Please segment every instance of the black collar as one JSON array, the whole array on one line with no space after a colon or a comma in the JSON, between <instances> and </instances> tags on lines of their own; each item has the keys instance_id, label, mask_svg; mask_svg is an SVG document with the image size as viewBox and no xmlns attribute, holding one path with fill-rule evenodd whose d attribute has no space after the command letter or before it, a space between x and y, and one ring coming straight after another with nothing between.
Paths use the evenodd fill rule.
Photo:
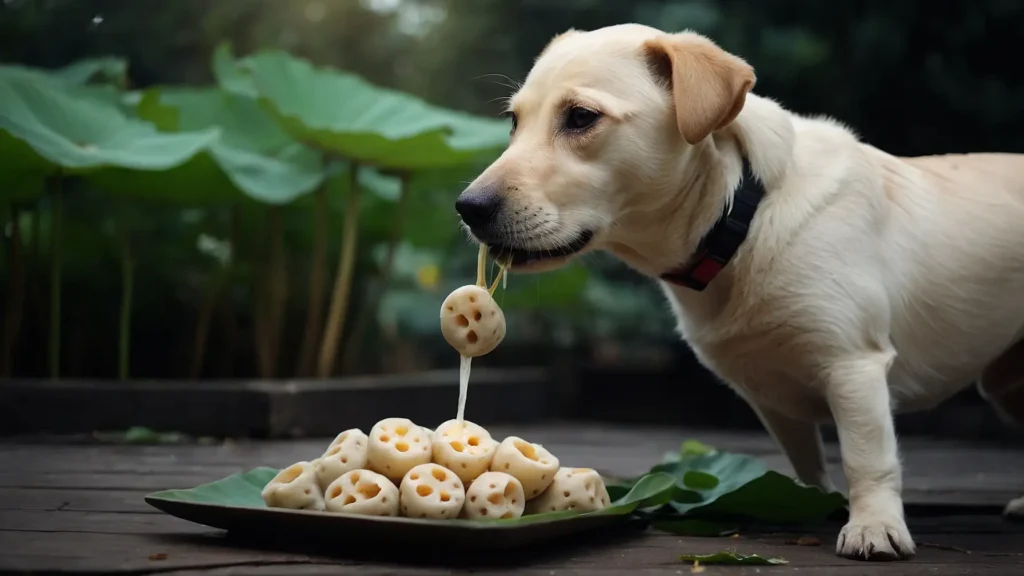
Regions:
<instances>
[{"instance_id":1,"label":"black collar","mask_svg":"<svg viewBox=\"0 0 1024 576\"><path fill-rule=\"evenodd\" d=\"M732 210L725 213L702 239L693 257L688 263L661 275L661 280L702 292L707 286L730 261L746 238L757 208L765 193L764 187L753 173L748 160L743 158L743 175L739 187L734 195Z\"/></svg>"}]
</instances>

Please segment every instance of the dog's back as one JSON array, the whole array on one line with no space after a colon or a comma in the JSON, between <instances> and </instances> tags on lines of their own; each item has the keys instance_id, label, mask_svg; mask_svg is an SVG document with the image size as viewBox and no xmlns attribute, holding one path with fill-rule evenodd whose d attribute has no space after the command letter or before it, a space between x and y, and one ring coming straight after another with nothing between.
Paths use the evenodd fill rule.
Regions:
<instances>
[{"instance_id":1,"label":"dog's back","mask_svg":"<svg viewBox=\"0 0 1024 576\"><path fill-rule=\"evenodd\" d=\"M990 153L974 153L970 154L951 154L900 158L900 160L919 170L926 175L935 187L938 193L947 193L970 198L974 200L983 199L988 196L1006 194L1014 201L1024 207L1024 154Z\"/></svg>"},{"instance_id":2,"label":"dog's back","mask_svg":"<svg viewBox=\"0 0 1024 576\"><path fill-rule=\"evenodd\" d=\"M865 146L882 176L890 223L884 249L892 312L892 340L898 355L890 376L893 395L904 410L928 408L977 379L986 365L1023 336L1024 324L1024 155L988 153L895 157Z\"/></svg>"}]
</instances>

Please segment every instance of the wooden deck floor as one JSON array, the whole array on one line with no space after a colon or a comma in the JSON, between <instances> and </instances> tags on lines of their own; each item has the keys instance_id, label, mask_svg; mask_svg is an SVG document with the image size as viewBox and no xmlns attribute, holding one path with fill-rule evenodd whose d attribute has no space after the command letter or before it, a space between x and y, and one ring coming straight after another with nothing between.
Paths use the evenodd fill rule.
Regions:
<instances>
[{"instance_id":1,"label":"wooden deck floor","mask_svg":"<svg viewBox=\"0 0 1024 576\"><path fill-rule=\"evenodd\" d=\"M326 440L293 442L259 442L206 446L121 446L15 441L0 442L0 573L73 572L103 574L330 574L458 574L475 572L547 575L578 574L690 574L690 568L676 560L682 553L709 553L725 550L785 557L791 564L780 567L707 567L704 574L809 574L813 575L896 574L1024 574L1024 526L1003 521L998 512L1006 500L1024 491L1024 450L1019 447L989 447L910 440L904 442L906 474L905 483L911 528L922 549L912 562L868 564L840 559L832 553L838 526L826 526L812 534L743 534L737 538L683 538L662 533L626 531L530 552L530 558L447 558L355 557L340 544L335 552L286 549L276 546L235 541L218 531L162 514L142 501L146 493L165 488L186 488L260 465L280 466L321 453ZM772 467L789 473L788 466L766 436L671 430L605 429L581 426L494 428L495 436L513 433L544 444L567 463L593 467L617 475L642 473L683 439L694 437L725 449L760 455ZM821 546L797 546L790 543L796 536L815 536ZM836 449L832 445L830 461L837 465Z\"/></svg>"}]
</instances>

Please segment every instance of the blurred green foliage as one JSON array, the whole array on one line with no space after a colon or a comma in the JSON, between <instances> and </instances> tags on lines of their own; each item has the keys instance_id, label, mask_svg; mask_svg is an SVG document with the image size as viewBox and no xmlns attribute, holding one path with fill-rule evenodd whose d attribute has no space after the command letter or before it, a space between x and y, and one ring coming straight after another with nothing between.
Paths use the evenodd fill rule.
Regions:
<instances>
[{"instance_id":1,"label":"blurred green foliage","mask_svg":"<svg viewBox=\"0 0 1024 576\"><path fill-rule=\"evenodd\" d=\"M866 141L896 154L1022 149L1024 79L1011 73L1024 4L1015 0L989 0L941 5L919 0L826 3L797 0L193 0L153 3L134 0L0 0L0 200L6 246L0 264L5 302L2 369L18 375L41 376L56 372L47 357L56 354L61 375L108 377L125 372L137 377L311 375L347 242L353 249L347 307L332 373L411 369L456 362L437 330L437 307L448 290L473 280L475 254L460 231L452 203L460 190L502 148L508 127L493 118L549 39L570 27L585 29L636 21L669 30L695 29L749 60L758 72L757 91L802 114L829 114L854 127ZM497 294L509 317L508 341L488 362L519 362L523 352L611 342L621 351L675 340L658 288L600 256L558 273L511 277L508 291ZM130 334L130 370L123 359L125 333ZM358 226L345 226L345 215L356 213Z\"/></svg>"},{"instance_id":2,"label":"blurred green foliage","mask_svg":"<svg viewBox=\"0 0 1024 576\"><path fill-rule=\"evenodd\" d=\"M119 284L105 298L119 300L115 339L107 325L82 344L91 347L117 342L118 376L129 378L133 323L147 325L155 298L140 306L135 297L136 275L152 286L158 278L166 283L162 295L166 298L185 281L197 294L183 324L191 324L191 376L203 375L215 309L228 305L230 332L238 329L237 301L223 298L245 286L256 369L261 377L291 375L328 377L339 370L339 344L361 348L384 319L393 337L436 335L440 285L450 289L474 279L473 257L451 263L450 252L459 248L458 224L450 200L480 166L496 157L507 143L508 123L444 109L407 94L374 85L355 74L323 68L279 50L262 51L236 61L223 44L213 54L219 84L199 87L153 86L137 91L124 91L126 62L111 58L79 61L57 72L20 65L0 66L0 178L7 182L0 199L9 208L9 249L4 331L4 368L10 372L26 346L20 323L26 306L50 319L46 333L49 375L59 378L64 362L62 328L86 323L63 311L67 288L77 296L111 282L99 263L120 267ZM587 283L586 271L571 268L548 279L551 305L570 307L580 300ZM294 310L307 308L301 350L283 350L291 339ZM25 306L27 288L36 296L43 282L35 273L47 259L49 296ZM329 312L325 309L330 251L339 250ZM501 293L509 310L534 303L513 290ZM308 277L307 301L294 297L296 279ZM359 369L360 355L350 351L348 370ZM360 288L359 306L351 305L353 286ZM281 366L296 354L295 368ZM38 249L43 237L49 240L46 251ZM105 325L92 316L89 325Z\"/></svg>"}]
</instances>

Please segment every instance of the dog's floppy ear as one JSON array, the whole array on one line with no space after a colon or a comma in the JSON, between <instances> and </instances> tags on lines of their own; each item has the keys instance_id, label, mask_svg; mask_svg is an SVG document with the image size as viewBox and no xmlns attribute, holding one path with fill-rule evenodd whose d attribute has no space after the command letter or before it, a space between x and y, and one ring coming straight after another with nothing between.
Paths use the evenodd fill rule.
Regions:
<instances>
[{"instance_id":1,"label":"dog's floppy ear","mask_svg":"<svg viewBox=\"0 0 1024 576\"><path fill-rule=\"evenodd\" d=\"M712 133L727 126L738 116L744 105L747 93L753 88L756 78L753 68L742 59L725 51L708 39L692 32L659 36L646 41L643 46L644 54L654 74L667 81L671 87L679 131L689 144L696 144Z\"/></svg>"}]
</instances>

